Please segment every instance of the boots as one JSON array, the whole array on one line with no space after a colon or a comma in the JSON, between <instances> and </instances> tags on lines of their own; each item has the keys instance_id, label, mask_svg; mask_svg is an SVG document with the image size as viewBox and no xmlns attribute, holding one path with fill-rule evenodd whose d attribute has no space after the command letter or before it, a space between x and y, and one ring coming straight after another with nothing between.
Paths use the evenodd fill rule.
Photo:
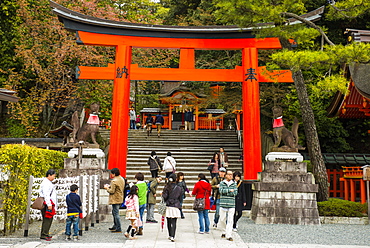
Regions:
<instances>
[{"instance_id":1,"label":"boots","mask_svg":"<svg viewBox=\"0 0 370 248\"><path fill-rule=\"evenodd\" d=\"M136 235L143 235L143 229L144 228L140 227Z\"/></svg>"}]
</instances>

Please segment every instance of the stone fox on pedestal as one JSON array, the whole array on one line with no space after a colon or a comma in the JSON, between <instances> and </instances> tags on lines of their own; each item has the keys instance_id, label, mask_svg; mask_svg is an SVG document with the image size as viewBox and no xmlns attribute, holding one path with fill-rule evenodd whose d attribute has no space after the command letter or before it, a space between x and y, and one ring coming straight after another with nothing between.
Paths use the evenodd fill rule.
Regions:
<instances>
[{"instance_id":1,"label":"stone fox on pedestal","mask_svg":"<svg viewBox=\"0 0 370 248\"><path fill-rule=\"evenodd\" d=\"M99 144L96 142L96 134L99 130L99 120L98 113L100 106L98 103L92 103L90 107L91 112L88 120L87 123L80 127L80 122L79 120L77 111L76 110L72 116L71 124L72 124L74 128L72 133L72 137L73 141L72 142L76 143L80 141L82 141L86 142L89 134L90 135L91 135L92 142L95 144Z\"/></svg>"},{"instance_id":2,"label":"stone fox on pedestal","mask_svg":"<svg viewBox=\"0 0 370 248\"><path fill-rule=\"evenodd\" d=\"M282 108L280 107L274 107L272 108L274 120L273 123L273 134L275 142L273 147L275 148L279 147L279 146L282 140L285 146L281 148L305 149L299 145L298 142L299 138L298 135L298 131L299 123L297 118L295 116L294 121L292 128L292 131L288 130L284 125L282 118Z\"/></svg>"}]
</instances>

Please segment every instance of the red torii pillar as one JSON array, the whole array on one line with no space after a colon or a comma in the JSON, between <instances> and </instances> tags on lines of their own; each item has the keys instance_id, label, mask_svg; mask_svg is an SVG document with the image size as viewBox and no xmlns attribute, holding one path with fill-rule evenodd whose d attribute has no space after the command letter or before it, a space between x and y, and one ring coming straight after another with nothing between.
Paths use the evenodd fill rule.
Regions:
<instances>
[{"instance_id":1,"label":"red torii pillar","mask_svg":"<svg viewBox=\"0 0 370 248\"><path fill-rule=\"evenodd\" d=\"M130 80L160 80L237 82L242 82L243 115L244 175L244 180L257 180L257 173L262 170L261 151L260 125L259 82L292 82L291 71L268 72L262 67L258 67L258 49L280 49L281 45L277 38L270 38L258 39L254 38L220 39L174 38L142 37L133 36L113 35L77 31L77 36L82 44L89 45L112 46L116 48L116 59L114 65L110 64L106 67L94 67L80 66L78 72L78 79L107 79L114 80L112 111L112 124L108 168L120 168L122 176L126 176L126 164L128 149L128 114L130 87ZM147 48L175 48L180 49L180 63L179 68L141 68L137 65L131 63L131 54L132 46ZM242 50L242 66L238 66L234 69L195 69L194 49L225 50Z\"/></svg>"}]
</instances>

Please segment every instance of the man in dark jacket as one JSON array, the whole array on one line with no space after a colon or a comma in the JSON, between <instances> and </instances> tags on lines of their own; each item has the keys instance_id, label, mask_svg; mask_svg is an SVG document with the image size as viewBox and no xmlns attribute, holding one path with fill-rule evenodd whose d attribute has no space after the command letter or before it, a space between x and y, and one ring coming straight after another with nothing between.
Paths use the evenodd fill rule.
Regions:
<instances>
[{"instance_id":1,"label":"man in dark jacket","mask_svg":"<svg viewBox=\"0 0 370 248\"><path fill-rule=\"evenodd\" d=\"M212 195L214 198L216 207L216 211L214 217L214 222L213 227L216 228L219 220L220 214L219 216L220 202L219 185L220 183L224 178L226 171L227 170L223 167L222 166L219 170L219 176L212 179L211 184L213 192Z\"/></svg>"},{"instance_id":2,"label":"man in dark jacket","mask_svg":"<svg viewBox=\"0 0 370 248\"><path fill-rule=\"evenodd\" d=\"M160 137L161 129L164 123L164 119L162 115L161 116L161 112L160 111L156 117L156 121L155 122L157 129L158 137Z\"/></svg>"},{"instance_id":3,"label":"man in dark jacket","mask_svg":"<svg viewBox=\"0 0 370 248\"><path fill-rule=\"evenodd\" d=\"M185 109L184 119L185 121L185 130L190 130L192 129L191 124L191 123L193 120L193 113L187 109Z\"/></svg>"}]
</instances>

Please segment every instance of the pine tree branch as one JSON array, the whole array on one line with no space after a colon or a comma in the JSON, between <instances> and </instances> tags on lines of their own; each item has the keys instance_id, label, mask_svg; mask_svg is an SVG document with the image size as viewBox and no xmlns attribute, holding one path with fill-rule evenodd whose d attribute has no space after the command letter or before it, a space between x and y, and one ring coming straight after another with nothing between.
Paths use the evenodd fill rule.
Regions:
<instances>
[{"instance_id":1,"label":"pine tree branch","mask_svg":"<svg viewBox=\"0 0 370 248\"><path fill-rule=\"evenodd\" d=\"M319 31L320 33L324 38L329 45L335 45L327 36L323 30L312 22L293 13L286 12L282 12L281 15L284 16L291 17L298 20Z\"/></svg>"}]
</instances>

